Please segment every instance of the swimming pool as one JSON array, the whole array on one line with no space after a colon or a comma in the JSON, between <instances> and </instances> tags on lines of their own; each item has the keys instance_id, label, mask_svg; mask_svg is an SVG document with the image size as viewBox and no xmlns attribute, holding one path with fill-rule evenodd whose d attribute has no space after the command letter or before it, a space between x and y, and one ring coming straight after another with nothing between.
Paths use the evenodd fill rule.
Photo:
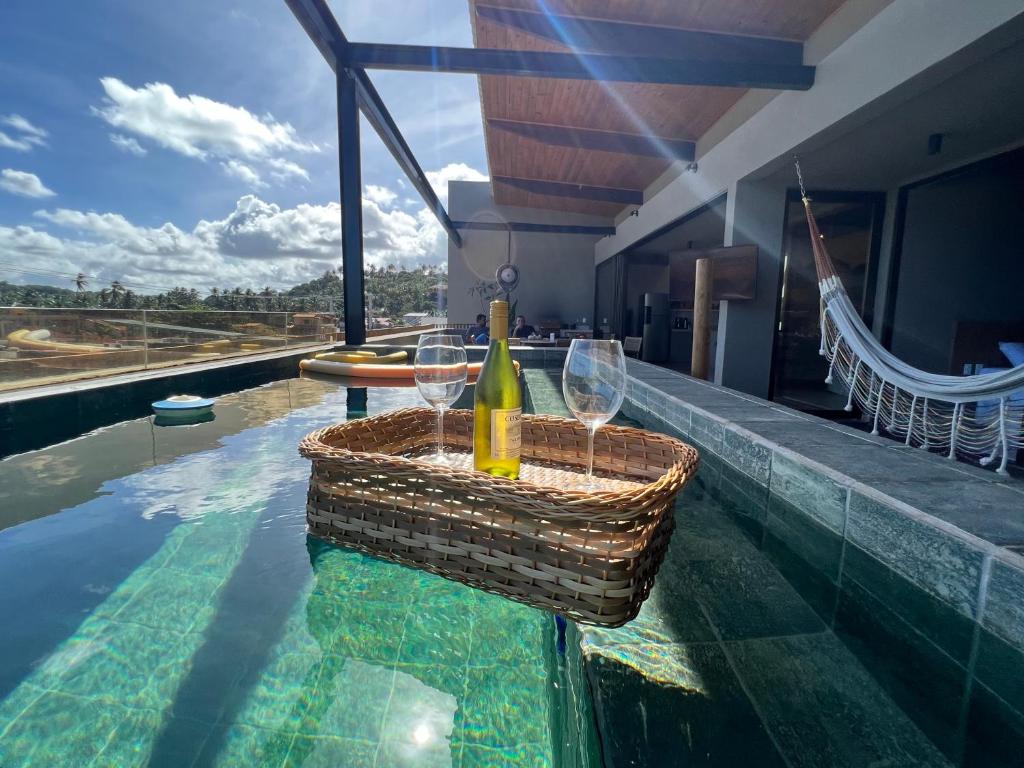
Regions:
<instances>
[{"instance_id":1,"label":"swimming pool","mask_svg":"<svg viewBox=\"0 0 1024 768\"><path fill-rule=\"evenodd\" d=\"M575 765L577 745L565 735L576 701L564 659L555 658L553 619L548 614L432 576L325 544L305 534L304 510L309 464L296 453L297 440L318 426L344 419L349 408L376 413L417 402L415 389L346 390L335 383L295 378L220 398L214 421L189 427L156 428L150 418L125 422L45 450L16 456L0 463L0 612L7 626L0 636L0 766L260 765L397 766Z\"/></svg>"},{"instance_id":2,"label":"swimming pool","mask_svg":"<svg viewBox=\"0 0 1024 768\"><path fill-rule=\"evenodd\" d=\"M157 428L149 418L122 422L76 440L0 461L0 766L420 766L459 767L734 766L1018 766L1023 730L998 707L965 706L956 661L902 619L923 615L941 647L958 654L969 645L963 621L874 564L831 532L769 499L765 489L705 451L700 472L677 503L675 534L654 588L637 619L620 629L571 628L565 656L558 654L550 615L445 580L331 546L305 535L304 508L309 466L295 451L299 437L327 423L416 403L415 389L346 390L334 380L290 379L219 398L215 421L191 427ZM527 409L564 414L557 370L524 369ZM1020 673L1008 653L999 677L1013 696ZM880 594L898 598L903 618L879 602Z\"/></svg>"}]
</instances>

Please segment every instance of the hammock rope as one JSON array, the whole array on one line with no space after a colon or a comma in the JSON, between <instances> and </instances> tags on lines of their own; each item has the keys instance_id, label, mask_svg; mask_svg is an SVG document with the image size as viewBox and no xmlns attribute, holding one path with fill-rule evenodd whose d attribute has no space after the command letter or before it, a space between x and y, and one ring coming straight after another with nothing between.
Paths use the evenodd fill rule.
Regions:
<instances>
[{"instance_id":1,"label":"hammock rope","mask_svg":"<svg viewBox=\"0 0 1024 768\"><path fill-rule=\"evenodd\" d=\"M819 353L829 361L825 384L837 381L848 389L847 411L855 404L873 419L872 435L882 430L909 445L944 451L951 460L958 456L977 458L983 466L1000 459L997 471L1004 474L1012 450L1024 448L1024 365L993 373L967 376L933 374L905 364L883 347L867 327L841 284L818 227L797 160L796 170L808 225L821 300L821 339Z\"/></svg>"}]
</instances>

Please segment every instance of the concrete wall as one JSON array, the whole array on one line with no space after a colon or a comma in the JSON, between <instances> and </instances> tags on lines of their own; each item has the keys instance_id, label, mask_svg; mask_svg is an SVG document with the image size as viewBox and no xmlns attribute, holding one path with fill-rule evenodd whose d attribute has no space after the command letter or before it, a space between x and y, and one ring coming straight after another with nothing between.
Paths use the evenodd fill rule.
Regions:
<instances>
[{"instance_id":1,"label":"concrete wall","mask_svg":"<svg viewBox=\"0 0 1024 768\"><path fill-rule=\"evenodd\" d=\"M948 373L954 332L957 321L1024 322L1024 149L1019 151L999 165L980 168L909 190L893 320L892 352L909 364L935 372Z\"/></svg>"},{"instance_id":2,"label":"concrete wall","mask_svg":"<svg viewBox=\"0 0 1024 768\"><path fill-rule=\"evenodd\" d=\"M512 232L511 260L520 270L520 285L513 295L519 313L525 314L531 323L550 318L570 323L584 316L593 324L595 268L593 259L596 236L569 234ZM464 230L462 249L449 242L448 314L452 322L471 322L478 312L487 312L485 303L469 292L478 280L493 280L495 269L509 257L509 235L504 232ZM607 226L611 222L596 217L495 205L488 182L453 181L449 183L449 215L455 220L490 222L518 222Z\"/></svg>"},{"instance_id":3,"label":"concrete wall","mask_svg":"<svg viewBox=\"0 0 1024 768\"><path fill-rule=\"evenodd\" d=\"M737 184L730 190L726 216L725 245L758 245L758 255L755 296L752 300L720 302L714 380L718 384L767 398L769 391L783 241L786 204L786 184L779 182L744 181Z\"/></svg>"}]
</instances>

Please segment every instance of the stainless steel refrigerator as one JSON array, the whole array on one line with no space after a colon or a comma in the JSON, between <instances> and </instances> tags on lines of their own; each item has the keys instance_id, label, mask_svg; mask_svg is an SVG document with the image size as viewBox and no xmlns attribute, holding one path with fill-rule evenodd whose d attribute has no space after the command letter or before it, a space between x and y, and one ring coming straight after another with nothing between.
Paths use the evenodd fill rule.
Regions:
<instances>
[{"instance_id":1,"label":"stainless steel refrigerator","mask_svg":"<svg viewBox=\"0 0 1024 768\"><path fill-rule=\"evenodd\" d=\"M641 356L642 360L655 363L666 362L669 356L671 330L670 326L671 318L669 297L668 293L645 293L643 299L643 318Z\"/></svg>"}]
</instances>

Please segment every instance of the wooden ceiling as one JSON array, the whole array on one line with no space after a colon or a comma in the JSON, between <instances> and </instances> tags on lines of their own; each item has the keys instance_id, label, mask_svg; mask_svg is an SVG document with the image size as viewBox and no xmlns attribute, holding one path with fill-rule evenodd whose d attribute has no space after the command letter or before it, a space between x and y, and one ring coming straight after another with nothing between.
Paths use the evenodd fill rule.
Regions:
<instances>
[{"instance_id":1,"label":"wooden ceiling","mask_svg":"<svg viewBox=\"0 0 1024 768\"><path fill-rule=\"evenodd\" d=\"M496 203L614 217L623 207L623 203L544 194L496 180L502 177L632 191L643 190L670 166L669 158L560 145L511 131L507 121L697 141L746 91L742 88L648 84L484 75L479 78L489 167ZM564 52L571 50L559 41L496 20L504 9L649 25L653 27L756 36L803 42L844 0L469 0L476 48ZM635 55L633 50L590 48L585 52Z\"/></svg>"}]
</instances>

